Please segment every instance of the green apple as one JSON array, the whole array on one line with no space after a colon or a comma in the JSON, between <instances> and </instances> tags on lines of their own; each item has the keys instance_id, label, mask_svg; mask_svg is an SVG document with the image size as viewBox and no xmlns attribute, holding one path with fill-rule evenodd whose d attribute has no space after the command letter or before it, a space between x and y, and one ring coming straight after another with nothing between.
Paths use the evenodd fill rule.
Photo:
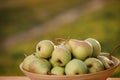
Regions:
<instances>
[{"instance_id":1,"label":"green apple","mask_svg":"<svg viewBox=\"0 0 120 80\"><path fill-rule=\"evenodd\" d=\"M72 49L69 43L70 41L71 40L66 40L61 44L64 44L67 49L71 52L72 52Z\"/></svg>"},{"instance_id":2,"label":"green apple","mask_svg":"<svg viewBox=\"0 0 120 80\"><path fill-rule=\"evenodd\" d=\"M84 40L92 44L93 48L93 52L92 56L95 57L96 57L100 54L101 50L101 46L99 42L95 39L91 38L87 38L89 39Z\"/></svg>"},{"instance_id":3,"label":"green apple","mask_svg":"<svg viewBox=\"0 0 120 80\"><path fill-rule=\"evenodd\" d=\"M51 66L50 62L45 59L42 58L38 60L35 60L32 62L31 63L29 66L29 71L31 72L43 74L48 74L50 72Z\"/></svg>"},{"instance_id":4,"label":"green apple","mask_svg":"<svg viewBox=\"0 0 120 80\"><path fill-rule=\"evenodd\" d=\"M29 69L29 65L30 65L32 61L39 59L38 58L32 54L28 56L24 59L23 64L23 68L28 71Z\"/></svg>"},{"instance_id":5,"label":"green apple","mask_svg":"<svg viewBox=\"0 0 120 80\"><path fill-rule=\"evenodd\" d=\"M52 42L49 40L43 40L39 42L36 47L36 54L35 55L39 58L47 58L51 57L51 55L54 49L54 45L53 42Z\"/></svg>"},{"instance_id":6,"label":"green apple","mask_svg":"<svg viewBox=\"0 0 120 80\"><path fill-rule=\"evenodd\" d=\"M100 56L104 56L111 60L112 58L110 53L106 52L102 52L98 55Z\"/></svg>"},{"instance_id":7,"label":"green apple","mask_svg":"<svg viewBox=\"0 0 120 80\"><path fill-rule=\"evenodd\" d=\"M78 40L74 39L70 39L69 41L69 45L70 45L72 49L72 53L74 57L81 60L85 60L87 58L92 56L93 48L91 44L85 41Z\"/></svg>"},{"instance_id":8,"label":"green apple","mask_svg":"<svg viewBox=\"0 0 120 80\"><path fill-rule=\"evenodd\" d=\"M103 64L99 59L95 58L88 58L84 61L88 68L90 74L91 73L95 73L101 71L105 70L104 69L104 65Z\"/></svg>"},{"instance_id":9,"label":"green apple","mask_svg":"<svg viewBox=\"0 0 120 80\"><path fill-rule=\"evenodd\" d=\"M66 75L73 75L84 74L88 73L88 69L85 63L81 60L77 59L74 59L70 61L65 67L65 71Z\"/></svg>"},{"instance_id":10,"label":"green apple","mask_svg":"<svg viewBox=\"0 0 120 80\"><path fill-rule=\"evenodd\" d=\"M65 71L64 67L56 66L51 69L51 74L58 75L64 75Z\"/></svg>"},{"instance_id":11,"label":"green apple","mask_svg":"<svg viewBox=\"0 0 120 80\"><path fill-rule=\"evenodd\" d=\"M98 56L97 58L103 63L106 69L108 69L112 67L113 65L114 67L114 62L106 57L104 56Z\"/></svg>"},{"instance_id":12,"label":"green apple","mask_svg":"<svg viewBox=\"0 0 120 80\"><path fill-rule=\"evenodd\" d=\"M23 62L23 69L24 69L31 72L43 74L48 74L50 72L51 66L50 62L49 62L45 59L41 58L38 58L33 55L29 55L31 56L26 57Z\"/></svg>"},{"instance_id":13,"label":"green apple","mask_svg":"<svg viewBox=\"0 0 120 80\"><path fill-rule=\"evenodd\" d=\"M60 45L56 47L53 52L51 57L50 62L51 62L53 66L65 66L71 59L71 54L68 49L65 49L67 48L63 45Z\"/></svg>"}]
</instances>

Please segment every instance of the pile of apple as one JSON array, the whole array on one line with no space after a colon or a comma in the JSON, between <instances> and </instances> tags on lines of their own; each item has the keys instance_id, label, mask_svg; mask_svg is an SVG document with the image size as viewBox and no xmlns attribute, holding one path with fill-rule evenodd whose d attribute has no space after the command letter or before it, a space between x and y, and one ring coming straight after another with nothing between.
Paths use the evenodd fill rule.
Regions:
<instances>
[{"instance_id":1,"label":"pile of apple","mask_svg":"<svg viewBox=\"0 0 120 80\"><path fill-rule=\"evenodd\" d=\"M55 45L52 41L48 40L43 40L39 42L36 46L36 52L28 56L24 59L23 64L22 66L24 70L35 73L51 75L74 75L83 74L94 73L108 69L115 65L113 64L115 63L111 60L111 56L110 53L102 52L101 51L101 46L99 42L95 39L91 38L89 38L85 40L69 39L62 41L61 44L57 45Z\"/></svg>"}]
</instances>

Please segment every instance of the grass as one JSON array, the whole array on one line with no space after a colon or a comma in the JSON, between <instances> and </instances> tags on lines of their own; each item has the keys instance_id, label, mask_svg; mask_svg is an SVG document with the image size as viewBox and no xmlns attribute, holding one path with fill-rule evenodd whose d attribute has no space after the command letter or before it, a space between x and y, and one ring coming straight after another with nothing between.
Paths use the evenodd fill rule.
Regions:
<instances>
[{"instance_id":1,"label":"grass","mask_svg":"<svg viewBox=\"0 0 120 80\"><path fill-rule=\"evenodd\" d=\"M75 1L69 0L65 0L67 1L61 0L58 1L54 0L49 1L45 0L39 0L41 1L35 0L36 1L32 0L33 1L26 0L28 1L24 1L26 2L20 5L20 3L17 3L19 4L13 7L1 8L0 9L0 24L1 28L0 35L2 38L5 38L11 35L18 33L22 31L26 31L26 30L39 25L42 24L48 20L65 11L72 8L73 7L80 5L84 2L88 1L86 0L73 0Z\"/></svg>"}]
</instances>

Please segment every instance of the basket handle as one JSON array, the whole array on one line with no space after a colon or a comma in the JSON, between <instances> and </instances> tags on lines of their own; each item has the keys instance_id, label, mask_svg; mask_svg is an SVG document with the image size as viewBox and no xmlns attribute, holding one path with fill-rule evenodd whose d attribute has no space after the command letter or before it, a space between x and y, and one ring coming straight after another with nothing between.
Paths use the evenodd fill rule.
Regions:
<instances>
[{"instance_id":1,"label":"basket handle","mask_svg":"<svg viewBox=\"0 0 120 80\"><path fill-rule=\"evenodd\" d=\"M55 43L58 44L62 44L60 43L67 40L63 38L55 38Z\"/></svg>"},{"instance_id":2,"label":"basket handle","mask_svg":"<svg viewBox=\"0 0 120 80\"><path fill-rule=\"evenodd\" d=\"M110 53L111 56L119 47L120 49L120 44L119 44L115 46Z\"/></svg>"}]
</instances>

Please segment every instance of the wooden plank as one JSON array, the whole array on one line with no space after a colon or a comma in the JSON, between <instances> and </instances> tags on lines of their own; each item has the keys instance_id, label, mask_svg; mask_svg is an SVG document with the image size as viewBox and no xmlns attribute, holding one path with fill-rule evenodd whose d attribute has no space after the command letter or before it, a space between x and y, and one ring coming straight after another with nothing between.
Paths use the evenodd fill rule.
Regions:
<instances>
[{"instance_id":1,"label":"wooden plank","mask_svg":"<svg viewBox=\"0 0 120 80\"><path fill-rule=\"evenodd\" d=\"M28 77L22 76L0 76L0 80L30 80ZM120 80L120 78L109 78L106 80Z\"/></svg>"},{"instance_id":2,"label":"wooden plank","mask_svg":"<svg viewBox=\"0 0 120 80\"><path fill-rule=\"evenodd\" d=\"M106 80L120 80L120 78L109 78Z\"/></svg>"},{"instance_id":3,"label":"wooden plank","mask_svg":"<svg viewBox=\"0 0 120 80\"><path fill-rule=\"evenodd\" d=\"M29 78L24 76L25 77L21 76L17 77L19 76L2 76L1 75L0 80L31 80Z\"/></svg>"}]
</instances>

